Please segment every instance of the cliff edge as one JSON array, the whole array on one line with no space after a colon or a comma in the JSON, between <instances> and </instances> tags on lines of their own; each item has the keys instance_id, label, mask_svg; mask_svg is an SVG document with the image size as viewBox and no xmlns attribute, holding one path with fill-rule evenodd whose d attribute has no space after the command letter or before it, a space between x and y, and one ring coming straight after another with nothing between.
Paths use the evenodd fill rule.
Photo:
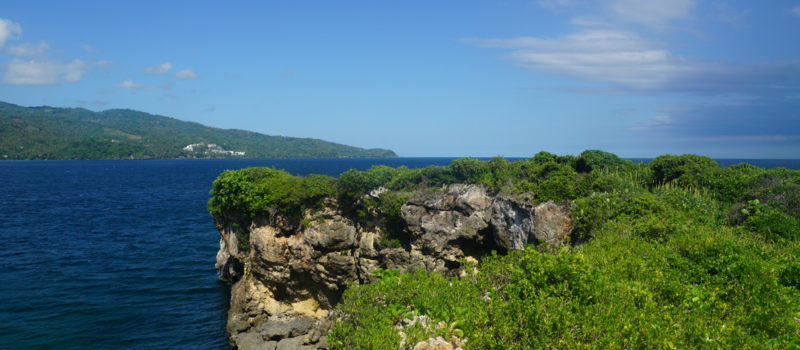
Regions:
<instances>
[{"instance_id":1,"label":"cliff edge","mask_svg":"<svg viewBox=\"0 0 800 350\"><path fill-rule=\"evenodd\" d=\"M378 208L367 210L355 220L351 211L352 205L327 197L322 205L291 215L272 210L266 215L255 216L245 227L236 215L214 215L215 224L222 235L216 265L222 280L231 283L231 299L227 325L231 344L241 349L321 349L329 347L326 334L337 317L335 307L348 283L369 283L377 278L372 272L377 269L424 270L450 276L462 274L465 262L475 262L493 251L502 253L514 249L522 249L529 243L560 244L572 232L571 202L556 204L553 200L537 204L527 199L491 194L485 186L470 184L450 184L409 193L400 208L399 221L387 226L388 216ZM362 202L377 199L386 189L378 188L356 200ZM389 226L396 228L389 233Z\"/></svg>"}]
</instances>

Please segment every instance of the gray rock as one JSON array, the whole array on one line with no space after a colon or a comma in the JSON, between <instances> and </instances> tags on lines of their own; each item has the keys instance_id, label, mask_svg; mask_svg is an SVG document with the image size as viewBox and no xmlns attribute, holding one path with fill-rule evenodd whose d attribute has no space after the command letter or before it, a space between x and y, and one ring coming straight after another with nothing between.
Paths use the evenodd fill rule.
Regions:
<instances>
[{"instance_id":1,"label":"gray rock","mask_svg":"<svg viewBox=\"0 0 800 350\"><path fill-rule=\"evenodd\" d=\"M492 203L491 214L492 238L497 247L505 251L524 248L524 244L528 243L528 237L533 230L533 219L534 213L532 207L527 205L510 200L504 199L497 199Z\"/></svg>"},{"instance_id":2,"label":"gray rock","mask_svg":"<svg viewBox=\"0 0 800 350\"><path fill-rule=\"evenodd\" d=\"M259 333L255 332L240 333L236 338L236 343L239 350L275 350L278 342L272 341L264 341L264 340Z\"/></svg>"},{"instance_id":3,"label":"gray rock","mask_svg":"<svg viewBox=\"0 0 800 350\"><path fill-rule=\"evenodd\" d=\"M356 231L355 227L340 221L336 221L319 224L308 230L308 240L315 249L326 251L336 251L355 248L357 243L356 240Z\"/></svg>"},{"instance_id":4,"label":"gray rock","mask_svg":"<svg viewBox=\"0 0 800 350\"><path fill-rule=\"evenodd\" d=\"M317 349L326 349L330 347L330 345L327 340L327 336L322 336L317 343L316 346Z\"/></svg>"},{"instance_id":5,"label":"gray rock","mask_svg":"<svg viewBox=\"0 0 800 350\"><path fill-rule=\"evenodd\" d=\"M385 248L380 252L385 268L392 269L404 269L408 266L410 258L409 253L405 250L401 248Z\"/></svg>"},{"instance_id":6,"label":"gray rock","mask_svg":"<svg viewBox=\"0 0 800 350\"><path fill-rule=\"evenodd\" d=\"M552 200L538 205L535 209L534 227L533 236L537 242L545 242L551 244L559 244L563 242L572 230L571 205L563 206L558 206Z\"/></svg>"},{"instance_id":7,"label":"gray rock","mask_svg":"<svg viewBox=\"0 0 800 350\"><path fill-rule=\"evenodd\" d=\"M278 340L289 337L296 337L307 333L313 326L316 320L314 318L307 316L293 316L287 317L273 317L262 323L255 329L264 339L271 340Z\"/></svg>"},{"instance_id":8,"label":"gray rock","mask_svg":"<svg viewBox=\"0 0 800 350\"><path fill-rule=\"evenodd\" d=\"M357 271L355 263L355 258L352 256L346 255L336 252L325 255L326 260L323 265L331 280L338 284L344 285L348 281L357 280Z\"/></svg>"},{"instance_id":9,"label":"gray rock","mask_svg":"<svg viewBox=\"0 0 800 350\"><path fill-rule=\"evenodd\" d=\"M293 338L288 338L280 340L277 344L276 350L295 350L303 348L303 341L302 337L295 337Z\"/></svg>"},{"instance_id":10,"label":"gray rock","mask_svg":"<svg viewBox=\"0 0 800 350\"><path fill-rule=\"evenodd\" d=\"M360 239L359 244L359 255L362 257L374 258L378 256L379 253L376 248L376 241L378 241L378 237L377 233L373 232L363 232Z\"/></svg>"}]
</instances>

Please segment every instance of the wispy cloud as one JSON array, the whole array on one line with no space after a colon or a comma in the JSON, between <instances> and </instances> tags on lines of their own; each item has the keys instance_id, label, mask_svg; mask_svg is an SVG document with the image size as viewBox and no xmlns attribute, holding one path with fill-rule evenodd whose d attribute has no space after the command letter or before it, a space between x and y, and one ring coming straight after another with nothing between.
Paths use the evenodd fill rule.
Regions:
<instances>
[{"instance_id":1,"label":"wispy cloud","mask_svg":"<svg viewBox=\"0 0 800 350\"><path fill-rule=\"evenodd\" d=\"M794 14L799 17L800 17L800 5L799 5L795 7L791 10L793 14Z\"/></svg>"},{"instance_id":2,"label":"wispy cloud","mask_svg":"<svg viewBox=\"0 0 800 350\"><path fill-rule=\"evenodd\" d=\"M166 62L155 66L147 67L146 67L143 71L148 74L164 74L168 72L172 67L172 63L170 62Z\"/></svg>"},{"instance_id":3,"label":"wispy cloud","mask_svg":"<svg viewBox=\"0 0 800 350\"><path fill-rule=\"evenodd\" d=\"M135 90L141 89L142 90L158 90L159 88L158 86L152 85L145 85L134 82L132 79L127 79L117 84L116 87L124 89Z\"/></svg>"},{"instance_id":4,"label":"wispy cloud","mask_svg":"<svg viewBox=\"0 0 800 350\"><path fill-rule=\"evenodd\" d=\"M77 59L69 62L60 62L31 60L27 61L15 59L8 64L6 73L3 79L3 83L15 85L50 85L55 84L61 81L73 83L79 82L87 72L96 67L106 67L110 65L110 62L88 62Z\"/></svg>"},{"instance_id":5,"label":"wispy cloud","mask_svg":"<svg viewBox=\"0 0 800 350\"><path fill-rule=\"evenodd\" d=\"M662 130L666 127L670 126L674 122L669 115L659 115L652 118L646 122L629 128L629 130L638 131L645 131Z\"/></svg>"},{"instance_id":6,"label":"wispy cloud","mask_svg":"<svg viewBox=\"0 0 800 350\"><path fill-rule=\"evenodd\" d=\"M128 79L121 82L117 85L117 87L127 89L135 89L140 88L140 85L136 83L132 80Z\"/></svg>"},{"instance_id":7,"label":"wispy cloud","mask_svg":"<svg viewBox=\"0 0 800 350\"><path fill-rule=\"evenodd\" d=\"M84 50L85 51L92 54L97 53L97 49L91 45L87 44L85 44L82 46Z\"/></svg>"},{"instance_id":8,"label":"wispy cloud","mask_svg":"<svg viewBox=\"0 0 800 350\"><path fill-rule=\"evenodd\" d=\"M506 39L465 39L464 41L486 48L497 48L509 50L508 58L522 67L550 74L567 75L583 79L614 84L619 88L647 91L661 91L703 93L763 93L768 90L800 90L796 82L800 80L800 60L746 63L704 60L698 58L675 55L662 42L646 39L630 31L579 27L579 31L559 38L522 37Z\"/></svg>"},{"instance_id":9,"label":"wispy cloud","mask_svg":"<svg viewBox=\"0 0 800 350\"><path fill-rule=\"evenodd\" d=\"M187 79L194 79L198 77L198 76L193 70L189 69L185 69L178 71L175 75L176 78L184 80Z\"/></svg>"},{"instance_id":10,"label":"wispy cloud","mask_svg":"<svg viewBox=\"0 0 800 350\"><path fill-rule=\"evenodd\" d=\"M503 48L511 50L510 58L522 66L531 69L623 84L640 88L655 88L660 86L667 80L684 69L677 58L654 42L646 40L633 33L618 30L596 29L588 29L556 39L550 39L531 37L523 37L508 39L467 39L466 41L485 47Z\"/></svg>"},{"instance_id":11,"label":"wispy cloud","mask_svg":"<svg viewBox=\"0 0 800 350\"><path fill-rule=\"evenodd\" d=\"M15 46L10 46L7 50L8 53L15 56L34 56L43 53L49 49L50 45L43 41L38 43L25 43Z\"/></svg>"},{"instance_id":12,"label":"wispy cloud","mask_svg":"<svg viewBox=\"0 0 800 350\"><path fill-rule=\"evenodd\" d=\"M15 23L7 19L0 18L0 49L4 46L7 40L12 39L17 40L22 32L21 26L17 23Z\"/></svg>"}]
</instances>

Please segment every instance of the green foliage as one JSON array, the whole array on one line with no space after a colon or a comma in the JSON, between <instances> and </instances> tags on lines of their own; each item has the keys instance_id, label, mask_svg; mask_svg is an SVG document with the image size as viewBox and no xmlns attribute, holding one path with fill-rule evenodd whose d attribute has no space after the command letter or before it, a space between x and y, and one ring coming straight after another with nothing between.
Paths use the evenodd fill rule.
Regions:
<instances>
[{"instance_id":1,"label":"green foliage","mask_svg":"<svg viewBox=\"0 0 800 350\"><path fill-rule=\"evenodd\" d=\"M304 208L319 206L324 198L332 197L334 179L326 176L316 175L303 178L293 176L285 171L262 167L256 167L237 170L226 170L212 183L211 197L208 203L208 210L215 215L232 216L249 220L257 216L270 217L270 209L292 216L299 215Z\"/></svg>"},{"instance_id":2,"label":"green foliage","mask_svg":"<svg viewBox=\"0 0 800 350\"><path fill-rule=\"evenodd\" d=\"M5 156L9 159L97 159L207 157L242 157L228 154L183 150L185 146L196 143L215 144L225 150L245 152L245 157L396 157L393 151L379 149L367 150L314 139L271 136L240 130L226 130L208 127L196 123L130 110L113 110L94 112L82 108L24 107L0 102L0 157Z\"/></svg>"},{"instance_id":3,"label":"green foliage","mask_svg":"<svg viewBox=\"0 0 800 350\"><path fill-rule=\"evenodd\" d=\"M232 225L233 232L236 238L237 245L237 249L244 252L249 251L250 247L249 239L250 235L249 227L245 224L239 224L238 222L234 222Z\"/></svg>"},{"instance_id":4,"label":"green foliage","mask_svg":"<svg viewBox=\"0 0 800 350\"><path fill-rule=\"evenodd\" d=\"M487 163L474 158L461 158L453 161L448 167L450 172L457 182L477 184L488 184L492 182L491 175L491 169Z\"/></svg>"},{"instance_id":5,"label":"green foliage","mask_svg":"<svg viewBox=\"0 0 800 350\"><path fill-rule=\"evenodd\" d=\"M722 201L729 202L739 202L752 199L748 189L754 185L758 176L764 172L764 170L749 164L742 163L736 165L728 166L720 171L720 176L714 184L713 189L716 197Z\"/></svg>"},{"instance_id":6,"label":"green foliage","mask_svg":"<svg viewBox=\"0 0 800 350\"><path fill-rule=\"evenodd\" d=\"M334 349L396 348L400 341L395 325L415 315L425 315L454 326L437 329L406 328L407 345L436 336L467 336L466 349L599 348L800 348L800 312L800 221L795 213L800 172L782 169L764 170L744 164L722 169L708 158L691 155L659 157L650 164L618 164L607 154L589 151L573 162L542 151L529 160L510 162L499 159L481 163L473 159L454 162L455 166L414 171L410 182L424 187L459 181L482 184L494 190L525 194L536 201L573 199L573 243L583 243L555 251L533 247L483 259L476 275L447 279L435 273L383 271L379 283L349 286L340 305L345 319L335 324L330 336Z\"/></svg>"},{"instance_id":7,"label":"green foliage","mask_svg":"<svg viewBox=\"0 0 800 350\"><path fill-rule=\"evenodd\" d=\"M748 202L746 206L741 209L744 219L743 225L753 232L760 234L769 239L785 239L796 240L800 239L800 220L790 216L768 205L763 204L757 199Z\"/></svg>"},{"instance_id":8,"label":"green foliage","mask_svg":"<svg viewBox=\"0 0 800 350\"><path fill-rule=\"evenodd\" d=\"M524 251L512 251L508 255L486 257L476 275L450 279L420 271L400 275L395 271L381 273L381 281L368 285L349 285L340 306L346 318L334 325L330 338L334 349L396 348L400 341L395 325L403 318L423 314L456 326L468 340L465 349L598 348L790 348L799 344L800 324L795 319L800 311L800 291L797 287L800 271L794 260L800 252L799 244L775 245L734 228L726 228L694 220L692 214L681 214L687 227L674 231L658 240L642 235L625 233L634 231L641 214L652 217L654 213L690 211L679 208L680 195L669 192L658 197L640 196L622 199L616 204L623 213L599 226L597 237L578 248L564 247L553 253L530 246ZM447 338L455 327L434 330L407 329L407 345L439 335ZM660 207L660 199L671 203Z\"/></svg>"},{"instance_id":9,"label":"green foliage","mask_svg":"<svg viewBox=\"0 0 800 350\"><path fill-rule=\"evenodd\" d=\"M792 265L790 265L781 273L780 282L782 285L787 286L794 287L800 290L800 263L799 265L796 260Z\"/></svg>"},{"instance_id":10,"label":"green foliage","mask_svg":"<svg viewBox=\"0 0 800 350\"><path fill-rule=\"evenodd\" d=\"M405 232L406 224L401 215L401 206L407 202L407 196L397 192L387 192L382 194L378 197L377 206L382 217L385 223L383 229L383 235L381 238L381 245L391 247L399 247L403 244L408 244L410 236Z\"/></svg>"},{"instance_id":11,"label":"green foliage","mask_svg":"<svg viewBox=\"0 0 800 350\"><path fill-rule=\"evenodd\" d=\"M755 176L749 189L750 197L758 199L775 207L786 213L795 217L800 217L800 171L795 171L782 168L778 168L765 171Z\"/></svg>"},{"instance_id":12,"label":"green foliage","mask_svg":"<svg viewBox=\"0 0 800 350\"><path fill-rule=\"evenodd\" d=\"M368 171L360 171L353 169L348 170L340 175L337 184L337 190L340 197L347 201L352 201L374 189L390 182L398 171L396 169L380 165L371 167Z\"/></svg>"},{"instance_id":13,"label":"green foliage","mask_svg":"<svg viewBox=\"0 0 800 350\"><path fill-rule=\"evenodd\" d=\"M632 165L631 161L621 159L617 155L599 150L586 150L579 155L575 164L576 170L580 172L590 172L593 170L598 169L597 170L606 168L619 169Z\"/></svg>"},{"instance_id":14,"label":"green foliage","mask_svg":"<svg viewBox=\"0 0 800 350\"><path fill-rule=\"evenodd\" d=\"M678 184L684 186L705 187L709 186L718 174L719 170L718 164L710 158L702 156L689 154L679 156L675 155L663 155L656 158L649 163L649 167L653 170L651 184L656 185L674 181Z\"/></svg>"}]
</instances>

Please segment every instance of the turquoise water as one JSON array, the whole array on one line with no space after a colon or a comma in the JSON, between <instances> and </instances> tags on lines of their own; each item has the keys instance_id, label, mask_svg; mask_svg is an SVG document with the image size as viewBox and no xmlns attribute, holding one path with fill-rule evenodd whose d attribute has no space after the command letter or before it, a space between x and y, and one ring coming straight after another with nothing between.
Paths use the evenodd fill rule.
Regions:
<instances>
[{"instance_id":1,"label":"turquoise water","mask_svg":"<svg viewBox=\"0 0 800 350\"><path fill-rule=\"evenodd\" d=\"M92 348L115 349L201 349L228 348L225 323L228 301L227 286L218 280L213 267L219 236L205 207L213 179L223 170L254 166L274 166L296 174L321 173L335 176L350 168L365 169L377 164L414 167L449 164L452 158L400 158L396 159L301 159L211 160L88 161L0 161L0 249L0 348L19 349L79 349ZM768 167L781 166L800 169L800 161L749 160L754 164ZM720 160L723 165L735 164L742 160Z\"/></svg>"}]
</instances>

